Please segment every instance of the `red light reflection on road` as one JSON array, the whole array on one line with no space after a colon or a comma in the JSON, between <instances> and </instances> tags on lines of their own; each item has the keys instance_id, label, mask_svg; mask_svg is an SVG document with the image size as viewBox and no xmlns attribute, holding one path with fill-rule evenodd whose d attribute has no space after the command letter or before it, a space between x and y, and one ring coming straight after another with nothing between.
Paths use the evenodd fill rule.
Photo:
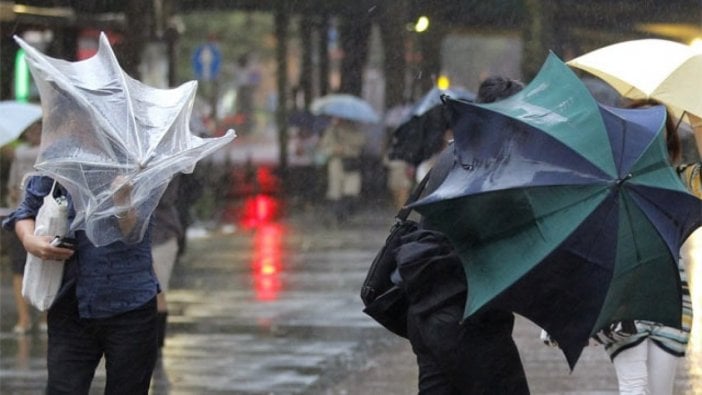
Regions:
<instances>
[{"instance_id":1,"label":"red light reflection on road","mask_svg":"<svg viewBox=\"0 0 702 395\"><path fill-rule=\"evenodd\" d=\"M243 207L243 213L242 224L244 228L252 228L271 221L278 215L279 203L275 198L264 194L259 194L247 198L244 202Z\"/></svg>"},{"instance_id":2,"label":"red light reflection on road","mask_svg":"<svg viewBox=\"0 0 702 395\"><path fill-rule=\"evenodd\" d=\"M272 223L262 225L255 230L253 241L253 259L251 264L254 290L257 300L265 301L276 300L282 288L282 282L280 277L280 273L282 269L282 252L283 228L280 224Z\"/></svg>"}]
</instances>

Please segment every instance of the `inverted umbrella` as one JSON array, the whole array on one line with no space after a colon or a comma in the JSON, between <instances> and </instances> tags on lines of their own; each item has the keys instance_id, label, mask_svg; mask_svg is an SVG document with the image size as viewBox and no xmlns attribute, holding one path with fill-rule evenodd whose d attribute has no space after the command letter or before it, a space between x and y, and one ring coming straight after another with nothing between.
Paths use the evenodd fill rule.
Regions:
<instances>
[{"instance_id":1,"label":"inverted umbrella","mask_svg":"<svg viewBox=\"0 0 702 395\"><path fill-rule=\"evenodd\" d=\"M641 109L619 109L598 105L577 77L555 56L551 54L537 76L523 91L502 101L481 105L449 100L453 115L456 163L438 189L414 205L427 221L449 237L463 261L469 287L465 317L485 308L507 309L525 316L549 332L561 347L572 369L591 335L611 323L622 320L643 319L681 327L681 288L677 267L680 245L701 222L702 202L687 191L668 162L664 138L665 110L663 106Z\"/></svg>"},{"instance_id":2,"label":"inverted umbrella","mask_svg":"<svg viewBox=\"0 0 702 395\"><path fill-rule=\"evenodd\" d=\"M0 102L0 146L4 145L18 138L28 127L42 118L42 109L40 105L9 100Z\"/></svg>"},{"instance_id":3,"label":"inverted umbrella","mask_svg":"<svg viewBox=\"0 0 702 395\"><path fill-rule=\"evenodd\" d=\"M416 166L439 151L444 145L444 134L448 126L443 104L442 97L447 97L469 101L474 101L475 95L471 92L462 88L455 88L443 90L434 87L414 104L408 114L398 127L393 131L389 148L389 158L403 160Z\"/></svg>"},{"instance_id":4,"label":"inverted umbrella","mask_svg":"<svg viewBox=\"0 0 702 395\"><path fill-rule=\"evenodd\" d=\"M702 70L702 52L682 43L660 39L640 39L613 44L593 51L571 60L566 64L590 73L605 81L617 90L622 96L635 100L654 99L666 105L677 119L686 111L702 118L702 103L700 70Z\"/></svg>"},{"instance_id":5,"label":"inverted umbrella","mask_svg":"<svg viewBox=\"0 0 702 395\"><path fill-rule=\"evenodd\" d=\"M98 247L117 241L133 242L141 240L147 227L149 218L171 178L179 172L187 173L192 172L197 161L235 138L233 129L221 138L204 139L191 134L188 125L197 86L196 82L190 82L173 89L159 89L148 86L128 76L120 67L105 35L101 33L98 53L91 58L74 63L45 56L19 38L14 37L26 52L29 66L40 93L44 116L40 153L34 168L60 182L71 194L77 215L71 225L71 229L84 229L89 239ZM124 235L116 218L128 207L117 207L113 198L118 190L120 195L130 190L129 208L136 210L137 220L130 234Z\"/></svg>"},{"instance_id":6,"label":"inverted umbrella","mask_svg":"<svg viewBox=\"0 0 702 395\"><path fill-rule=\"evenodd\" d=\"M368 102L356 96L348 94L330 94L316 99L311 103L311 110L314 115L323 115L345 119L350 121L366 123L379 123L380 117Z\"/></svg>"}]
</instances>

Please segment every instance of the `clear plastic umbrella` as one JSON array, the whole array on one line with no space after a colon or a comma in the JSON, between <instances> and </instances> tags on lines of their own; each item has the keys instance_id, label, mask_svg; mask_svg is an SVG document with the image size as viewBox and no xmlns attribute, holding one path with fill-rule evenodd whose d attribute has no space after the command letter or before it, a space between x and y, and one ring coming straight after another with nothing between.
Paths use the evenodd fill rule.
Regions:
<instances>
[{"instance_id":1,"label":"clear plastic umbrella","mask_svg":"<svg viewBox=\"0 0 702 395\"><path fill-rule=\"evenodd\" d=\"M42 105L45 113L40 151L35 168L60 182L71 194L77 216L71 225L72 229L84 229L92 242L99 246L118 241L133 242L141 240L147 228L150 216L170 180L176 174L193 172L196 162L236 138L232 129L224 137L204 139L193 135L188 126L197 87L197 82L189 82L172 89L159 89L148 86L130 77L121 69L105 35L101 34L97 55L82 61L70 62L45 56L19 38L14 38L25 49L31 71L40 93ZM125 235L117 219L126 209L137 210L137 224ZM124 200L123 191L128 191L129 195Z\"/></svg>"}]
</instances>

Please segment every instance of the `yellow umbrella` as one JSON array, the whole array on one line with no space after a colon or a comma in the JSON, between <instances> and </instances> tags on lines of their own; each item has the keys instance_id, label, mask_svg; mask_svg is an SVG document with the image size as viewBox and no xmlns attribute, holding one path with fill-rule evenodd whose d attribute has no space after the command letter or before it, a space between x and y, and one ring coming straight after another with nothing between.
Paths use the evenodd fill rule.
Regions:
<instances>
[{"instance_id":1,"label":"yellow umbrella","mask_svg":"<svg viewBox=\"0 0 702 395\"><path fill-rule=\"evenodd\" d=\"M702 53L683 43L660 39L640 39L613 44L590 52L567 62L569 66L586 71L600 78L612 86L623 96L633 100L654 99L666 105L673 116L679 119L686 111L702 118Z\"/></svg>"}]
</instances>

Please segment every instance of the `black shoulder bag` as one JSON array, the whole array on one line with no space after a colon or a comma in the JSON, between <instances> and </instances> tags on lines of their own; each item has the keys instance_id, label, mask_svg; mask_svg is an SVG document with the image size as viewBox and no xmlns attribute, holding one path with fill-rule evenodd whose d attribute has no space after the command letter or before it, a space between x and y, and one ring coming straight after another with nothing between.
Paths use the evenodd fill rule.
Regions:
<instances>
[{"instance_id":1,"label":"black shoulder bag","mask_svg":"<svg viewBox=\"0 0 702 395\"><path fill-rule=\"evenodd\" d=\"M403 290L391 281L391 276L397 267L394 252L401 243L401 237L416 230L418 226L417 222L407 219L412 209L406 206L416 201L422 192L429 177L428 173L409 197L404 206L397 214L389 235L371 264L361 289L361 298L365 306L363 312L371 317L387 329L400 336L407 337L406 319L408 302Z\"/></svg>"}]
</instances>

